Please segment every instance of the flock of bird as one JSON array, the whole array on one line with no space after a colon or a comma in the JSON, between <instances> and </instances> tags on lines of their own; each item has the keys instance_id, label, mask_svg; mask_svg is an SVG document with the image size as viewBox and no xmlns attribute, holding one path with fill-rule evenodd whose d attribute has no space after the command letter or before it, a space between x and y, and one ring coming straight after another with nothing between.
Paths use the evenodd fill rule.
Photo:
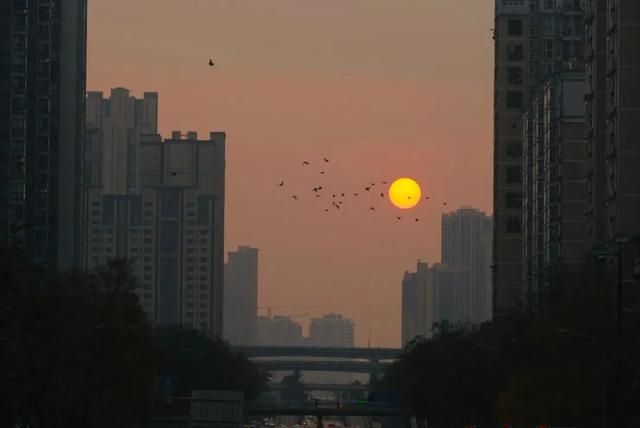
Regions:
<instances>
[{"instance_id":1,"label":"flock of bird","mask_svg":"<svg viewBox=\"0 0 640 428\"><path fill-rule=\"evenodd\" d=\"M323 209L326 214L333 208L337 211L341 210L347 197L351 197L355 198L359 196L360 192L353 192L349 193L343 192L331 193L331 206ZM363 187L363 190L370 193L375 192L374 188L376 184L387 185L388 181L382 180L378 182L373 182ZM325 194L323 186L317 186L311 189L315 198L320 198ZM311 163L305 159L301 164L305 167L310 167ZM211 57L208 63L209 67L214 67L215 63ZM279 188L285 188L285 181L283 180L278 183ZM291 198L297 202L299 199L298 195L292 193ZM386 195L384 191L379 193L380 199L385 199ZM323 160L324 164L328 164L331 159L324 157ZM395 220L399 221L404 220L402 216L397 215ZM370 206L368 210L371 211L376 211L376 206ZM319 171L320 175L325 175L327 171L323 169ZM421 220L417 217L414 217L414 222L418 222ZM425 200L429 200L430 196L425 196ZM443 206L447 206L447 202L442 202Z\"/></svg>"},{"instance_id":2,"label":"flock of bird","mask_svg":"<svg viewBox=\"0 0 640 428\"><path fill-rule=\"evenodd\" d=\"M343 207L348 198L357 198L362 195L375 195L382 199L386 199L386 191L377 191L381 187L376 185L388 185L390 181L380 180L371 182L363 186L360 191L345 192L343 191L336 192L327 190L321 185L314 187L309 190L309 197L316 198L320 198L324 197L329 199L330 205L322 209L327 213L333 210L340 211ZM295 201L302 199L302 195L296 194L291 194L290 198ZM286 185L286 181L282 180L276 185L285 191ZM322 159L321 165L325 166L330 163L330 159L326 157ZM301 162L303 167L312 167L311 162L305 160ZM321 168L319 173L324 176L327 172L326 168ZM368 210L373 212L377 210L376 206L371 205ZM395 217L397 221L403 220L403 216L397 215ZM414 217L412 222L420 222L420 218ZM425 196L424 199L429 200L430 196ZM447 202L443 202L443 206L447 206Z\"/></svg>"}]
</instances>

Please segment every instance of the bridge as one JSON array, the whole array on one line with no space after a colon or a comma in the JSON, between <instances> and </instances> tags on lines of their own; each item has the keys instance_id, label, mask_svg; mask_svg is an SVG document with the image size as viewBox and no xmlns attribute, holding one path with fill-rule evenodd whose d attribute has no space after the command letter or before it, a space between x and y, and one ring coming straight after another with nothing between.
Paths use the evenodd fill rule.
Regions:
<instances>
[{"instance_id":1,"label":"bridge","mask_svg":"<svg viewBox=\"0 0 640 428\"><path fill-rule=\"evenodd\" d=\"M348 384L323 384L303 383L302 386L305 391L335 391L358 392L366 392L370 389L368 384L360 384L356 383ZM286 386L281 384L269 384L269 390L274 391L279 391L287 388Z\"/></svg>"},{"instance_id":2,"label":"bridge","mask_svg":"<svg viewBox=\"0 0 640 428\"><path fill-rule=\"evenodd\" d=\"M361 373L369 374L381 372L388 364L365 361L271 361L253 360L253 362L261 368L267 371L317 371L338 372Z\"/></svg>"},{"instance_id":3,"label":"bridge","mask_svg":"<svg viewBox=\"0 0 640 428\"><path fill-rule=\"evenodd\" d=\"M245 416L299 416L314 415L319 417L318 427L322 427L321 416L362 416L385 417L407 417L411 415L409 411L390 404L382 403L332 403L312 401L310 402L278 402L274 403L266 402L254 402L246 403L244 411Z\"/></svg>"},{"instance_id":4,"label":"bridge","mask_svg":"<svg viewBox=\"0 0 640 428\"><path fill-rule=\"evenodd\" d=\"M355 348L333 347L317 347L295 346L252 346L248 347L240 346L233 346L232 351L240 352L250 359L259 358L290 357L323 357L327 358L360 359L375 361L396 360L402 352L402 349L390 348Z\"/></svg>"}]
</instances>

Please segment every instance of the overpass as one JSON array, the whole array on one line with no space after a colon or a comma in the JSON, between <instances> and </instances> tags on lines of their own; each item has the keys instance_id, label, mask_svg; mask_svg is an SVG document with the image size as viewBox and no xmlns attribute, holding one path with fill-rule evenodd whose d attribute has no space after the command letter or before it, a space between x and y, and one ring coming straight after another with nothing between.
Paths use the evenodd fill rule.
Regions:
<instances>
[{"instance_id":1,"label":"overpass","mask_svg":"<svg viewBox=\"0 0 640 428\"><path fill-rule=\"evenodd\" d=\"M302 386L305 391L336 391L359 392L366 392L370 389L368 384L359 384L355 383L349 384L321 384L303 383ZM286 388L286 386L281 384L270 384L268 387L270 391L278 391L282 390Z\"/></svg>"},{"instance_id":2,"label":"overpass","mask_svg":"<svg viewBox=\"0 0 640 428\"><path fill-rule=\"evenodd\" d=\"M289 357L319 357L349 359L360 359L374 361L396 360L402 352L402 349L390 348L356 348L334 347L279 346L233 346L232 350L243 354L249 359L260 358Z\"/></svg>"},{"instance_id":3,"label":"overpass","mask_svg":"<svg viewBox=\"0 0 640 428\"><path fill-rule=\"evenodd\" d=\"M338 403L314 402L261 402L251 402L245 404L244 416L299 416L314 415L319 417L319 427L323 426L320 417L325 416L369 416L386 417L401 416L405 417L410 416L410 411L388 404L364 403L360 404L356 403L347 403L338 405Z\"/></svg>"},{"instance_id":4,"label":"overpass","mask_svg":"<svg viewBox=\"0 0 640 428\"><path fill-rule=\"evenodd\" d=\"M257 366L267 371L317 371L338 372L361 373L371 374L380 372L389 364L366 361L277 361L252 360Z\"/></svg>"}]
</instances>

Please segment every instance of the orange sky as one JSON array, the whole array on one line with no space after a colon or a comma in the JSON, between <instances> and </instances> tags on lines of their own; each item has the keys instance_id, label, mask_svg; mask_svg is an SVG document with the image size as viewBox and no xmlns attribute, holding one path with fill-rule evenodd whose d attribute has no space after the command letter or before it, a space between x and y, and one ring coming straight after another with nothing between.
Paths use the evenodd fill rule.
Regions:
<instances>
[{"instance_id":1,"label":"orange sky","mask_svg":"<svg viewBox=\"0 0 640 428\"><path fill-rule=\"evenodd\" d=\"M160 126L164 136L172 130L227 131L227 172L226 249L248 244L260 248L260 305L314 305L309 308L282 309L279 314L339 312L356 320L356 344L366 345L371 330L371 345L400 346L400 285L404 270L413 269L419 257L431 263L440 260L440 224L442 212L465 204L491 211L492 149L492 79L493 59L491 34L493 2L488 0L93 0L89 1L88 89L108 92L111 87L125 86L138 96L144 91L160 92ZM421 222L395 222L396 209L376 197L348 202L340 212L323 213L327 203L312 197L312 187L362 193L367 183L401 176L414 177L432 199L422 203L409 214ZM318 163L325 156L331 159L323 176L316 167L302 168L302 159ZM211 55L218 64L213 70L206 63ZM284 178L287 190L283 191L276 184ZM291 191L301 196L297 203L290 198ZM367 209L375 203L378 209L375 213Z\"/></svg>"}]
</instances>

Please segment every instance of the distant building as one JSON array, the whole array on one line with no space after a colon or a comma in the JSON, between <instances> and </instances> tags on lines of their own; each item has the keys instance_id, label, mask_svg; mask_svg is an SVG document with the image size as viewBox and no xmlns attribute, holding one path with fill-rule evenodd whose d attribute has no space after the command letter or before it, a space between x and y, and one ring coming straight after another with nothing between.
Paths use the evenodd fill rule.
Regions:
<instances>
[{"instance_id":1,"label":"distant building","mask_svg":"<svg viewBox=\"0 0 640 428\"><path fill-rule=\"evenodd\" d=\"M309 329L309 343L311 346L328 347L354 347L354 335L355 323L350 319L345 318L341 315L331 313L320 318L312 318Z\"/></svg>"},{"instance_id":2,"label":"distant building","mask_svg":"<svg viewBox=\"0 0 640 428\"><path fill-rule=\"evenodd\" d=\"M26 1L2 1L0 7L0 241L13 241L23 247L27 256L34 262L50 270L63 270L79 266L80 256L81 190L81 164L84 123L84 104L86 65L86 0L47 0L46 2Z\"/></svg>"},{"instance_id":3,"label":"distant building","mask_svg":"<svg viewBox=\"0 0 640 428\"><path fill-rule=\"evenodd\" d=\"M302 326L288 317L284 316L267 317L261 316L257 320L257 336L256 345L261 346L303 346L305 343L302 333Z\"/></svg>"},{"instance_id":4,"label":"distant building","mask_svg":"<svg viewBox=\"0 0 640 428\"><path fill-rule=\"evenodd\" d=\"M553 287L573 288L582 287L585 283L585 268L588 239L584 216L587 201L586 186L585 133L584 72L580 69L576 71L566 70L549 77L531 103L529 110L524 116L523 149L523 280L522 299L528 312L537 312L544 303L545 298Z\"/></svg>"},{"instance_id":5,"label":"distant building","mask_svg":"<svg viewBox=\"0 0 640 428\"><path fill-rule=\"evenodd\" d=\"M402 345L406 344L417 337L423 337L428 338L432 337L434 324L443 321L454 323L462 320L456 317L455 297L456 281L460 277L461 269L452 267L442 263L438 263L430 267L425 263L418 260L416 272L406 272L404 278L402 286Z\"/></svg>"},{"instance_id":6,"label":"distant building","mask_svg":"<svg viewBox=\"0 0 640 428\"><path fill-rule=\"evenodd\" d=\"M536 94L547 77L563 69L563 65L576 61L580 62L584 55L584 27L582 1L538 0L496 0L494 32L495 46L494 109L494 207L493 260L494 316L498 317L518 313L522 308L522 207L514 202L522 199L522 116L532 96Z\"/></svg>"},{"instance_id":7,"label":"distant building","mask_svg":"<svg viewBox=\"0 0 640 428\"><path fill-rule=\"evenodd\" d=\"M257 324L258 266L258 249L245 246L240 246L237 251L228 253L228 261L225 265L224 292L224 306L223 310L224 316L224 337L231 345L255 345L257 337Z\"/></svg>"},{"instance_id":8,"label":"distant building","mask_svg":"<svg viewBox=\"0 0 640 428\"><path fill-rule=\"evenodd\" d=\"M453 301L453 319L476 324L489 320L492 316L491 254L492 238L492 218L479 210L469 207L463 207L453 212L442 215L442 262L449 266L457 268L458 274L456 274Z\"/></svg>"},{"instance_id":9,"label":"distant building","mask_svg":"<svg viewBox=\"0 0 640 428\"><path fill-rule=\"evenodd\" d=\"M199 140L195 131L183 135L175 130L170 138L164 140L154 132L157 126L157 95L149 92L142 101L131 97L126 89L113 90L111 99L103 99L100 93L89 93L87 107L87 133L84 168L87 180L84 210L87 221L83 231L86 238L84 265L90 269L116 257L130 259L139 284L137 292L143 308L153 323L161 325L181 325L199 329L213 335L222 335L222 317L225 171L225 133L214 132L205 140Z\"/></svg>"}]
</instances>

